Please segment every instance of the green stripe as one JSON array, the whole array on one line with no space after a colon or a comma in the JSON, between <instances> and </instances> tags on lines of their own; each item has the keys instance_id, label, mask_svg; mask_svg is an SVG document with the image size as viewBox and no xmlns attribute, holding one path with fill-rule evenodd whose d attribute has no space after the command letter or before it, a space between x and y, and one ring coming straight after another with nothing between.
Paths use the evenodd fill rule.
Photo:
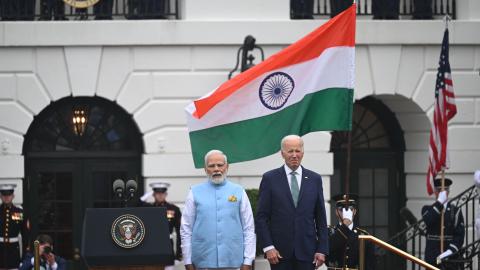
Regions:
<instances>
[{"instance_id":1,"label":"green stripe","mask_svg":"<svg viewBox=\"0 0 480 270\"><path fill-rule=\"evenodd\" d=\"M267 156L279 151L281 138L290 134L296 134L301 136L314 131L345 130L351 130L351 123L353 100L353 89L339 88L330 88L304 96L303 100L271 115L218 126L202 130L190 132L190 138L195 167L200 168L204 166L204 154L213 149L221 150L227 155L229 163L232 163L256 159Z\"/></svg>"}]
</instances>

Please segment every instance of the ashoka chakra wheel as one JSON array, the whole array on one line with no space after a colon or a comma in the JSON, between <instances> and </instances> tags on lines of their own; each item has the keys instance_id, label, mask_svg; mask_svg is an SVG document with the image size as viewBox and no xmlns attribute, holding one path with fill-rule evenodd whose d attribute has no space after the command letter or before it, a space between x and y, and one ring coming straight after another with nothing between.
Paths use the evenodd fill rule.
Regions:
<instances>
[{"instance_id":1,"label":"ashoka chakra wheel","mask_svg":"<svg viewBox=\"0 0 480 270\"><path fill-rule=\"evenodd\" d=\"M295 85L293 79L287 74L283 72L276 72L267 76L262 82L259 89L259 96L261 101L263 105L270 109L275 110L279 109L284 106L293 90Z\"/></svg>"}]
</instances>

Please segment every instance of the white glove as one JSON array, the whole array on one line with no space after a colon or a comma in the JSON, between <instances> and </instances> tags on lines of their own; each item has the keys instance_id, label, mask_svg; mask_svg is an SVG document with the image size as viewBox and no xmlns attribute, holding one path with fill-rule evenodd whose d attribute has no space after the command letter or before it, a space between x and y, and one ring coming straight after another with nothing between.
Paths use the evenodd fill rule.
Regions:
<instances>
[{"instance_id":1,"label":"white glove","mask_svg":"<svg viewBox=\"0 0 480 270\"><path fill-rule=\"evenodd\" d=\"M437 201L441 203L441 204L445 204L446 203L448 198L447 195L447 191L443 190L445 191L441 191L438 196Z\"/></svg>"},{"instance_id":2,"label":"white glove","mask_svg":"<svg viewBox=\"0 0 480 270\"><path fill-rule=\"evenodd\" d=\"M348 219L349 221L353 221L353 211L351 209L347 209L343 208L342 211L342 218L344 219Z\"/></svg>"},{"instance_id":3,"label":"white glove","mask_svg":"<svg viewBox=\"0 0 480 270\"><path fill-rule=\"evenodd\" d=\"M149 197L153 195L153 191L150 191L146 193L139 199L144 202L149 198Z\"/></svg>"},{"instance_id":4,"label":"white glove","mask_svg":"<svg viewBox=\"0 0 480 270\"><path fill-rule=\"evenodd\" d=\"M453 254L452 250L448 249L446 251L440 254L437 258L437 264L440 264L442 260L443 259Z\"/></svg>"},{"instance_id":5,"label":"white glove","mask_svg":"<svg viewBox=\"0 0 480 270\"><path fill-rule=\"evenodd\" d=\"M474 174L474 183L478 189L479 187L480 189L480 170L476 170Z\"/></svg>"}]
</instances>

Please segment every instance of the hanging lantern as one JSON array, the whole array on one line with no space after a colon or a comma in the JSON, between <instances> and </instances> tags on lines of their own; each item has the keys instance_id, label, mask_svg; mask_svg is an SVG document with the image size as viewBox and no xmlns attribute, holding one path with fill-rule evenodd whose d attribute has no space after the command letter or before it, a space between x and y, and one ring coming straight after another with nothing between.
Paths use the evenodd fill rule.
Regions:
<instances>
[{"instance_id":1,"label":"hanging lantern","mask_svg":"<svg viewBox=\"0 0 480 270\"><path fill-rule=\"evenodd\" d=\"M73 120L73 130L76 135L81 136L84 134L87 123L87 116L86 109L83 109L77 108L73 110L72 122Z\"/></svg>"}]
</instances>

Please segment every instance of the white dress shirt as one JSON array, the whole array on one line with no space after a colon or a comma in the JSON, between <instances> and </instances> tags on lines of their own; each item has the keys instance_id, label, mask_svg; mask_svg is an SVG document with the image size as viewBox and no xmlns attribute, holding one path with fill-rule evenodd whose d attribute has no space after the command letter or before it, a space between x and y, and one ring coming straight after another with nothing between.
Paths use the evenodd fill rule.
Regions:
<instances>
[{"instance_id":1,"label":"white dress shirt","mask_svg":"<svg viewBox=\"0 0 480 270\"><path fill-rule=\"evenodd\" d=\"M55 261L53 265L49 265L51 264L46 263L46 269L49 270L56 270L58 267L57 261L56 263ZM31 265L33 266L35 263L35 259L33 256L31 259Z\"/></svg>"},{"instance_id":2,"label":"white dress shirt","mask_svg":"<svg viewBox=\"0 0 480 270\"><path fill-rule=\"evenodd\" d=\"M296 176L296 177L298 184L298 190L300 191L302 179L302 167L300 166L295 170ZM288 184L291 190L291 179L292 175L290 174L294 171L285 164L284 167L285 171L287 176Z\"/></svg>"},{"instance_id":3,"label":"white dress shirt","mask_svg":"<svg viewBox=\"0 0 480 270\"><path fill-rule=\"evenodd\" d=\"M244 241L244 260L243 264L247 265L251 265L255 257L256 247L256 238L254 224L254 219L249 200L245 191L244 190L240 206L240 211ZM183 259L185 265L192 264L191 257L192 253L191 248L191 240L193 228L196 217L196 209L193 192L190 190L185 202L184 208L182 212L180 232L181 236L181 244Z\"/></svg>"}]
</instances>

